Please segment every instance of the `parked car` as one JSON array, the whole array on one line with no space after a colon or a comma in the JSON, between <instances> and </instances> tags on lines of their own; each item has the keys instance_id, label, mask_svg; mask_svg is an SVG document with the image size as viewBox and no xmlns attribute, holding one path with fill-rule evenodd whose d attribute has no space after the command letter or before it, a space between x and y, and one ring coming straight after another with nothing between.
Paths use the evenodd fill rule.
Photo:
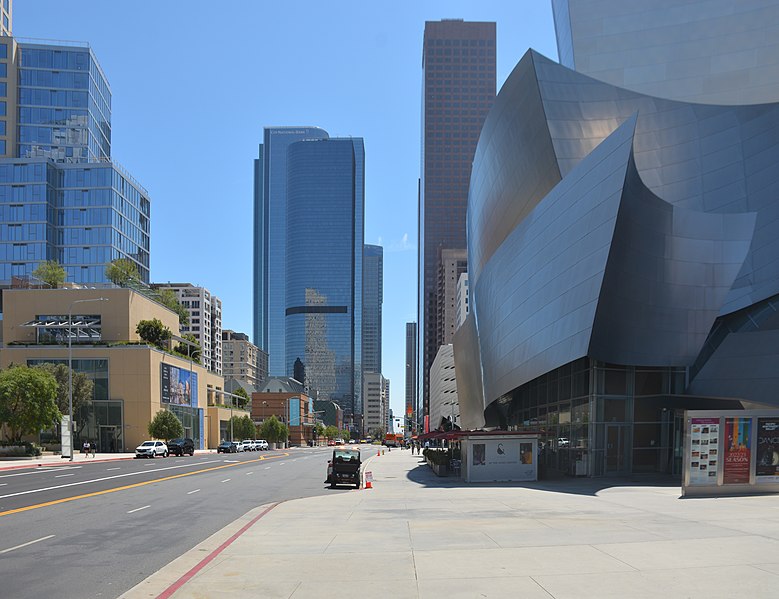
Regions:
<instances>
[{"instance_id":1,"label":"parked car","mask_svg":"<svg viewBox=\"0 0 779 599\"><path fill-rule=\"evenodd\" d=\"M244 451L242 443L237 441L233 441L231 442L235 449L235 452L242 452Z\"/></svg>"},{"instance_id":2,"label":"parked car","mask_svg":"<svg viewBox=\"0 0 779 599\"><path fill-rule=\"evenodd\" d=\"M269 445L267 441L268 440L261 439L257 441L258 445L258 449L262 451L266 451L269 450Z\"/></svg>"},{"instance_id":3,"label":"parked car","mask_svg":"<svg viewBox=\"0 0 779 599\"><path fill-rule=\"evenodd\" d=\"M244 451L248 452L249 451L253 451L254 449L254 441L252 440L244 440L240 443Z\"/></svg>"},{"instance_id":4,"label":"parked car","mask_svg":"<svg viewBox=\"0 0 779 599\"><path fill-rule=\"evenodd\" d=\"M159 455L166 458L169 454L167 446L163 441L146 441L138 446L135 451L135 458L153 458Z\"/></svg>"},{"instance_id":5,"label":"parked car","mask_svg":"<svg viewBox=\"0 0 779 599\"><path fill-rule=\"evenodd\" d=\"M177 438L179 439L174 439L167 442L167 447L170 454L181 456L188 453L190 456L194 456L195 447L193 439L189 438Z\"/></svg>"},{"instance_id":6,"label":"parked car","mask_svg":"<svg viewBox=\"0 0 779 599\"><path fill-rule=\"evenodd\" d=\"M217 448L217 453L234 453L238 450L234 446L232 442L228 441L222 441Z\"/></svg>"}]
</instances>

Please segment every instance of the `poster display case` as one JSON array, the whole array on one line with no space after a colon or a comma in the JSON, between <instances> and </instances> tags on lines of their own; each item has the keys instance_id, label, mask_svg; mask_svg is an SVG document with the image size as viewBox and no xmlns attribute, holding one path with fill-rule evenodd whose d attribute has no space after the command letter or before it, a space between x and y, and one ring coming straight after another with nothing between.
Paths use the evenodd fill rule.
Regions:
<instances>
[{"instance_id":1,"label":"poster display case","mask_svg":"<svg viewBox=\"0 0 779 599\"><path fill-rule=\"evenodd\" d=\"M684 467L682 481L682 496L720 495L746 493L779 492L779 410L765 410L685 411Z\"/></svg>"}]
</instances>

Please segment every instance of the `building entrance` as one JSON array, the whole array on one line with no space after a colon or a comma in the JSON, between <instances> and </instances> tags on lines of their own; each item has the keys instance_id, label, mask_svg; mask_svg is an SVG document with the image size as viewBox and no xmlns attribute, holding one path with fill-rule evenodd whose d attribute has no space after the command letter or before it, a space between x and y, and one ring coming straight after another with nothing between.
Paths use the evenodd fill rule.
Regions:
<instances>
[{"instance_id":1,"label":"building entrance","mask_svg":"<svg viewBox=\"0 0 779 599\"><path fill-rule=\"evenodd\" d=\"M608 475L624 475L630 473L630 429L631 425L621 424L614 424L606 423L606 432L605 473Z\"/></svg>"}]
</instances>

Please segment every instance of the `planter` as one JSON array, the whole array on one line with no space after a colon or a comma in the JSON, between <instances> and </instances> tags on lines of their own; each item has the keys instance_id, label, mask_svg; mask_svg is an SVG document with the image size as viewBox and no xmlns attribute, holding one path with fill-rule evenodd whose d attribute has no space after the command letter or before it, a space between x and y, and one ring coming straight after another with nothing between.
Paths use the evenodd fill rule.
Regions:
<instances>
[{"instance_id":1,"label":"planter","mask_svg":"<svg viewBox=\"0 0 779 599\"><path fill-rule=\"evenodd\" d=\"M448 476L448 466L441 464L431 464L431 468L436 475L440 477L444 477Z\"/></svg>"}]
</instances>

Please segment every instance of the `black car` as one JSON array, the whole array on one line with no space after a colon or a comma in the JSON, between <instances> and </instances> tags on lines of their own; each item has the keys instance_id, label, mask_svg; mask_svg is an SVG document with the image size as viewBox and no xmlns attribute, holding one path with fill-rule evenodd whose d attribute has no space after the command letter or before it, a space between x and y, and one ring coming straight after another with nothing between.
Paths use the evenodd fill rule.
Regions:
<instances>
[{"instance_id":1,"label":"black car","mask_svg":"<svg viewBox=\"0 0 779 599\"><path fill-rule=\"evenodd\" d=\"M328 464L328 469L326 482L330 483L330 488L333 489L339 484L349 484L359 488L361 483L360 479L361 461L360 451L356 449L335 449L332 458Z\"/></svg>"},{"instance_id":2,"label":"black car","mask_svg":"<svg viewBox=\"0 0 779 599\"><path fill-rule=\"evenodd\" d=\"M237 452L237 447L233 442L227 441L223 441L217 448L217 453L233 453Z\"/></svg>"},{"instance_id":3,"label":"black car","mask_svg":"<svg viewBox=\"0 0 779 599\"><path fill-rule=\"evenodd\" d=\"M193 439L189 438L178 438L167 442L168 452L173 455L182 456L185 454L189 454L190 456L194 456L195 447Z\"/></svg>"}]
</instances>

